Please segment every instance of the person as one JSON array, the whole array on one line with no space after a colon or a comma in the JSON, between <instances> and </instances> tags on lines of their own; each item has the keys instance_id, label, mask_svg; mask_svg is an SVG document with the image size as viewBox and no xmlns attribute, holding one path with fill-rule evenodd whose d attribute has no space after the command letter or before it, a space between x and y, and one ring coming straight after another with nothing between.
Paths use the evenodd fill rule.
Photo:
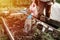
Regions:
<instances>
[{"instance_id":1,"label":"person","mask_svg":"<svg viewBox=\"0 0 60 40\"><path fill-rule=\"evenodd\" d=\"M24 32L29 33L27 32L31 31L32 27L32 16L35 16L36 18L37 14L37 10L35 2L35 0L30 0L32 1L31 5L27 8L30 13L29 13L25 22L24 28Z\"/></svg>"},{"instance_id":2,"label":"person","mask_svg":"<svg viewBox=\"0 0 60 40\"><path fill-rule=\"evenodd\" d=\"M35 2L38 7L38 14L37 19L41 20L42 19L45 17L41 18L39 17L44 16L44 12L43 14L45 8L45 16L46 18L50 18L51 10L51 5L55 3L53 2L56 0L35 0ZM46 19L45 20L46 22Z\"/></svg>"}]
</instances>

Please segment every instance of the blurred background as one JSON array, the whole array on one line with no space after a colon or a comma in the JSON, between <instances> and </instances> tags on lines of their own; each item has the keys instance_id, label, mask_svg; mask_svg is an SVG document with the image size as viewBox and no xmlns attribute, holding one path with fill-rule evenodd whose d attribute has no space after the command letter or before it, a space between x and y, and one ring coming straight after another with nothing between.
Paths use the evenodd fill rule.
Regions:
<instances>
[{"instance_id":1,"label":"blurred background","mask_svg":"<svg viewBox=\"0 0 60 40\"><path fill-rule=\"evenodd\" d=\"M60 0L55 0L59 3L60 3Z\"/></svg>"},{"instance_id":2,"label":"blurred background","mask_svg":"<svg viewBox=\"0 0 60 40\"><path fill-rule=\"evenodd\" d=\"M0 14L5 12L4 11L6 12L6 11L9 12L10 11L16 12L17 10L21 10L25 8L28 8L31 3L31 0L0 0ZM57 20L56 21L60 22L60 0L56 0L55 4L52 5L52 10L51 10L52 12L51 12L51 19ZM9 40L9 38L8 35L6 34L6 31L4 30L4 26L2 20L0 19L0 40ZM54 38L51 38L51 36L49 35L50 38L51 38L51 40L53 39L54 40ZM44 36L44 35L46 36L45 34L43 35ZM12 21L12 20L10 19ZM56 23L56 24L58 24ZM48 36L46 38L48 37ZM19 21L18 21L19 22ZM12 23L12 22L11 22ZM60 26L59 26L60 27ZM60 30L60 29L59 29ZM48 35L48 34L47 34Z\"/></svg>"}]
</instances>

